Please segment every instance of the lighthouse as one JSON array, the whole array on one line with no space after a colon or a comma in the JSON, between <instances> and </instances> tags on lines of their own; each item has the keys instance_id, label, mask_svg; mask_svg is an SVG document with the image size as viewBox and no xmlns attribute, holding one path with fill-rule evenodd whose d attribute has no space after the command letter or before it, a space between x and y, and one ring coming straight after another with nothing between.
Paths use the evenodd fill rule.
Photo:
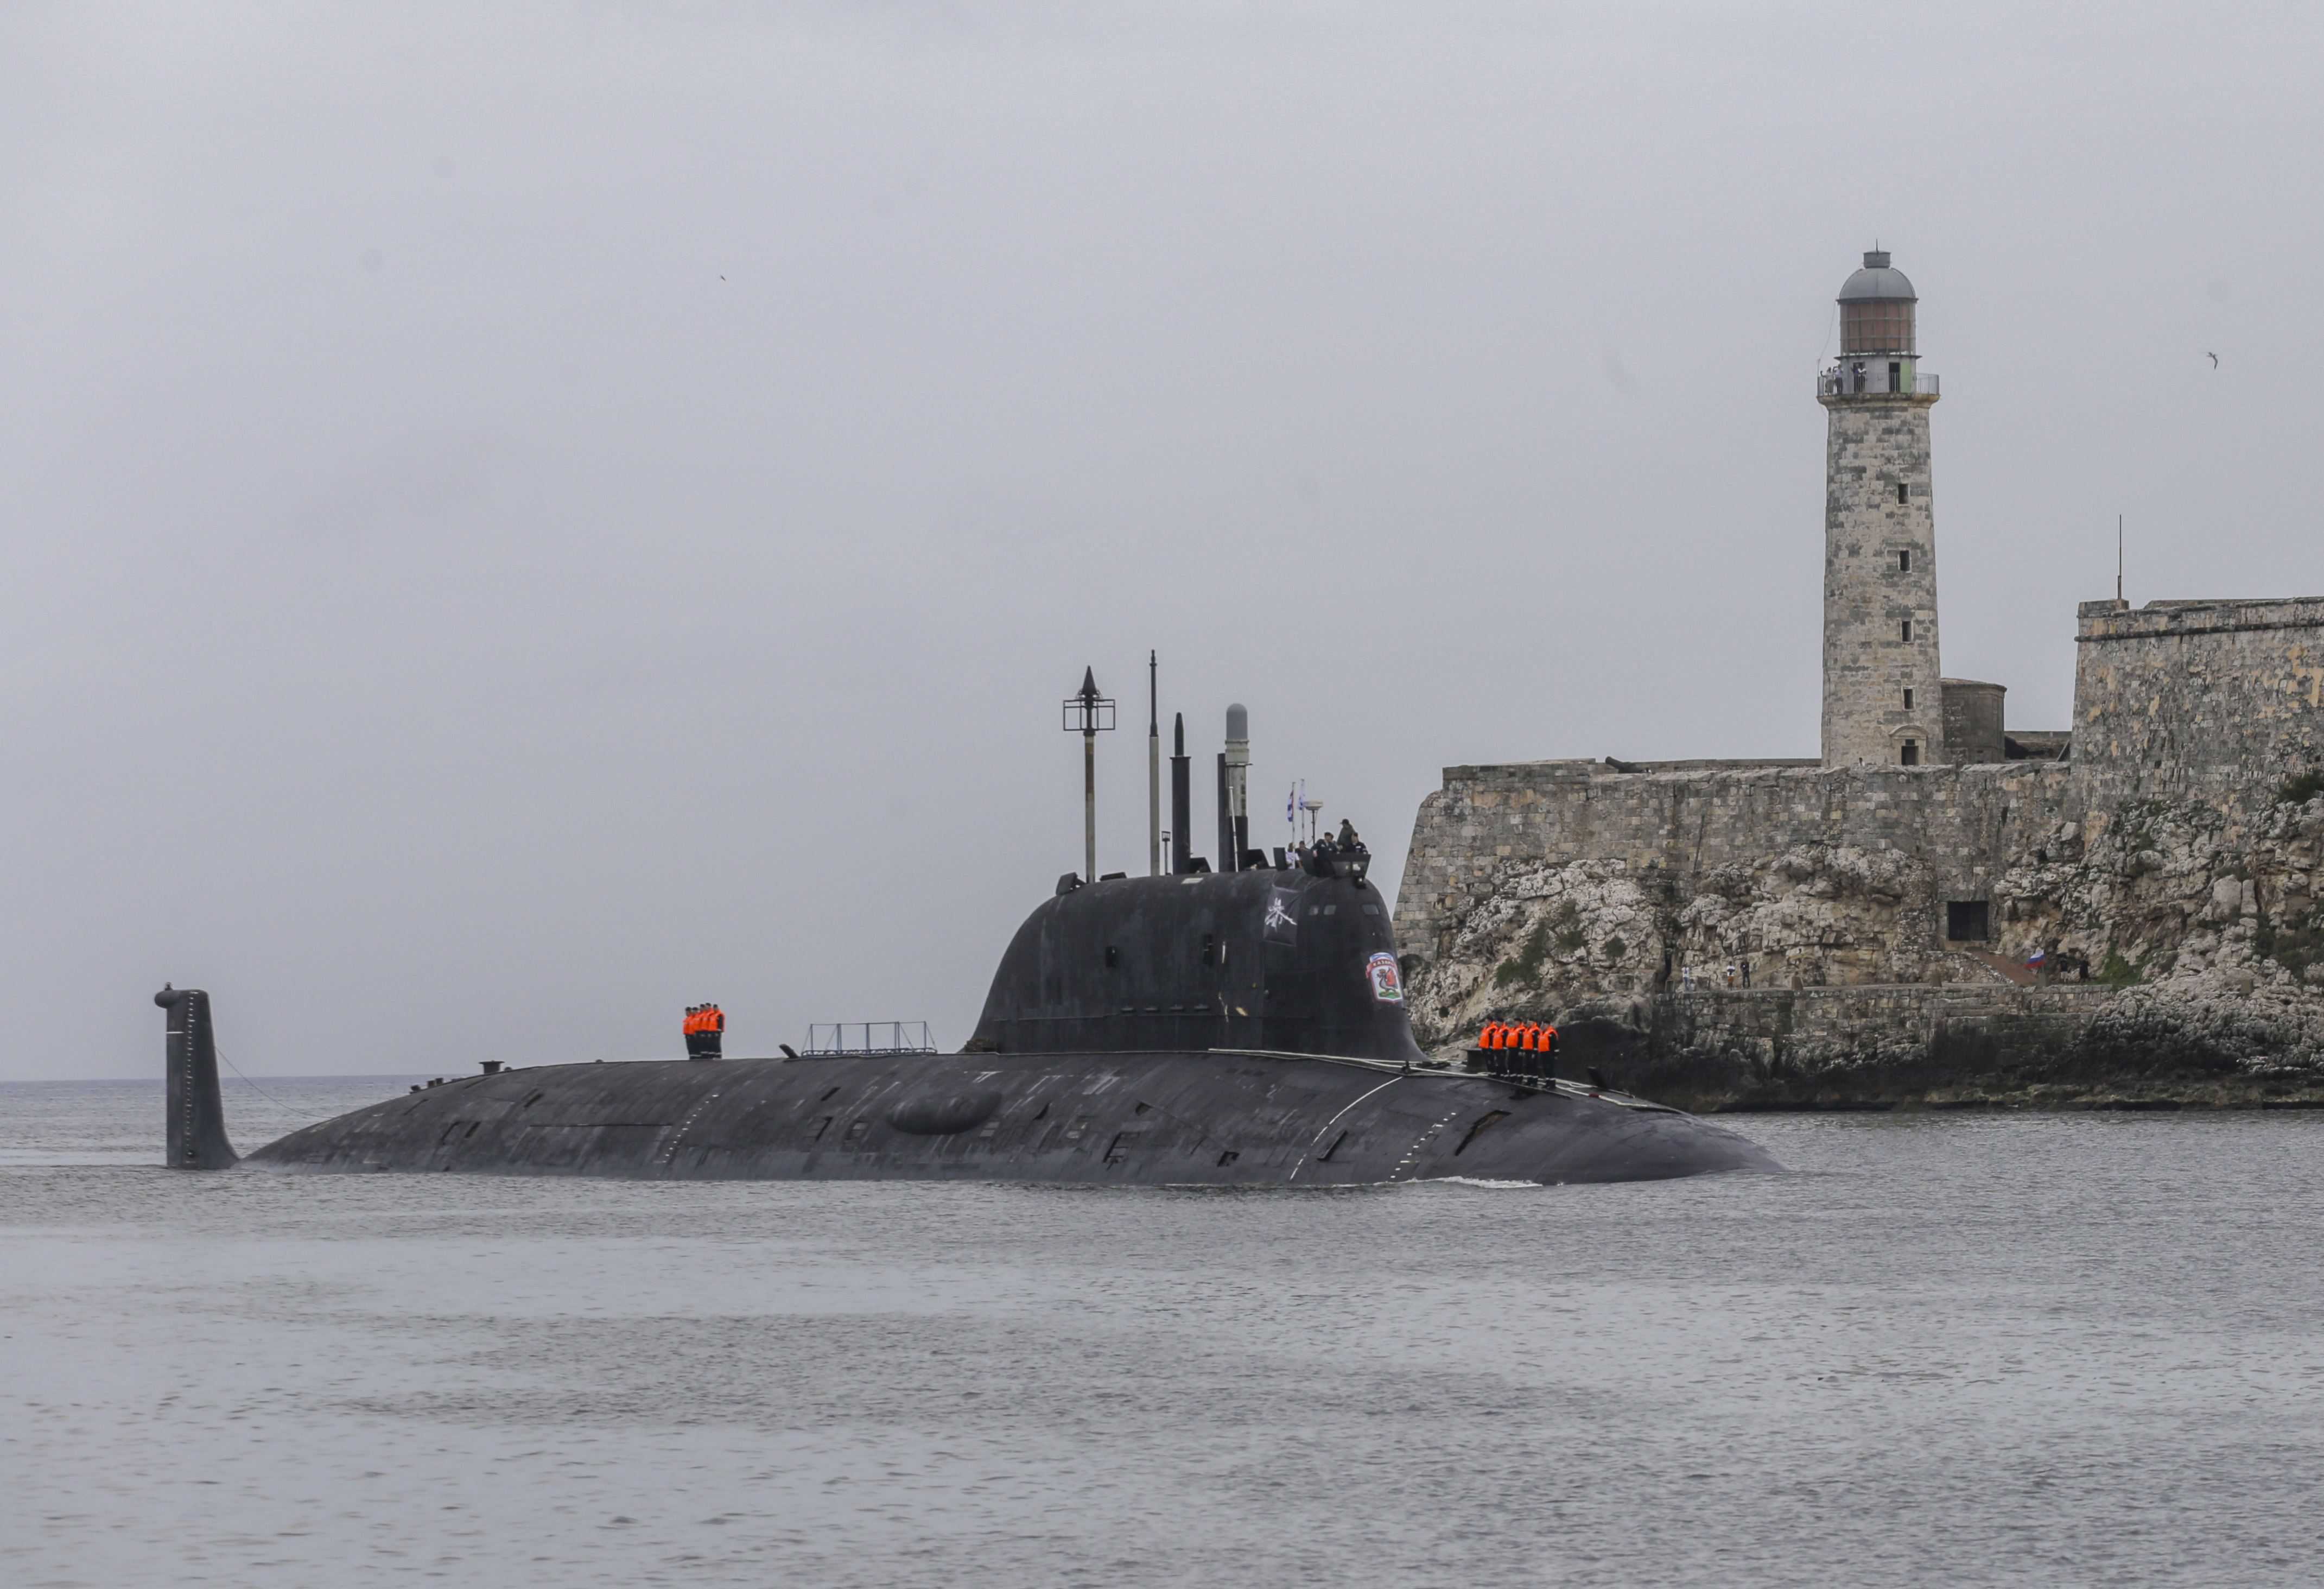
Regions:
<instances>
[{"instance_id":1,"label":"lighthouse","mask_svg":"<svg viewBox=\"0 0 2324 1589\"><path fill-rule=\"evenodd\" d=\"M1938 380L1917 368L1914 288L1886 252L1874 250L1840 291L1841 349L1839 360L1819 372L1817 395L1828 416L1823 628L1821 757L1824 766L1934 764L1945 759L1932 500L1930 411L1938 399Z\"/></svg>"}]
</instances>

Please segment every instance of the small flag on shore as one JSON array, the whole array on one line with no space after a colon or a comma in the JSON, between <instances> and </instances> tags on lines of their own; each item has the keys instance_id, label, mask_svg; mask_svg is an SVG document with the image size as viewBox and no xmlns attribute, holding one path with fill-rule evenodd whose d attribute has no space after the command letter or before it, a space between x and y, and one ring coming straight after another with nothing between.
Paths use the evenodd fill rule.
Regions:
<instances>
[{"instance_id":1,"label":"small flag on shore","mask_svg":"<svg viewBox=\"0 0 2324 1589\"><path fill-rule=\"evenodd\" d=\"M2038 968L2044 963L2046 951L2038 950L2028 957L2025 963L2029 969L2034 968Z\"/></svg>"}]
</instances>

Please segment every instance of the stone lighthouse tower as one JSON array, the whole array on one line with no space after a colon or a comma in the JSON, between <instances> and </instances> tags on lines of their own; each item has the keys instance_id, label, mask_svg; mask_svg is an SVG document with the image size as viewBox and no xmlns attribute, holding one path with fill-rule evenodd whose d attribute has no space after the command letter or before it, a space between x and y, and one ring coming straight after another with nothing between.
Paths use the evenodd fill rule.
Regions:
<instances>
[{"instance_id":1,"label":"stone lighthouse tower","mask_svg":"<svg viewBox=\"0 0 2324 1589\"><path fill-rule=\"evenodd\" d=\"M1818 400L1828 412L1821 758L1827 767L1859 764L1920 765L1945 760L1932 503L1930 410L1938 398L1938 378L1916 370L1914 289L1885 252L1873 251L1841 288L1841 356L1819 376Z\"/></svg>"}]
</instances>

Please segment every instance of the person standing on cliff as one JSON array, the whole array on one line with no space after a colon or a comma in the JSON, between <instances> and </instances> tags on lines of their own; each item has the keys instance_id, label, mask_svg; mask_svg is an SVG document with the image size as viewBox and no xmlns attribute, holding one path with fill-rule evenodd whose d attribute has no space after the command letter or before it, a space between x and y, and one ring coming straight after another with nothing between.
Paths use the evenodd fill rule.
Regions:
<instances>
[{"instance_id":1,"label":"person standing on cliff","mask_svg":"<svg viewBox=\"0 0 2324 1589\"><path fill-rule=\"evenodd\" d=\"M1728 962L1725 970L1725 984L1728 988L1731 989L1737 986L1737 969L1735 962Z\"/></svg>"}]
</instances>

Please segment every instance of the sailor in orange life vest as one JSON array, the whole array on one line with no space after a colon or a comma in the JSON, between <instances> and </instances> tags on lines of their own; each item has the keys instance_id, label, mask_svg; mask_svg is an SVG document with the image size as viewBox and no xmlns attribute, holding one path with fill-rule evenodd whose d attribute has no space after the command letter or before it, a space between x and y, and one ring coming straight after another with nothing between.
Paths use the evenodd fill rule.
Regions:
<instances>
[{"instance_id":1,"label":"sailor in orange life vest","mask_svg":"<svg viewBox=\"0 0 2324 1589\"><path fill-rule=\"evenodd\" d=\"M1486 1055L1485 1065L1489 1073L1535 1074L1545 1076L1554 1074L1554 1059L1558 1036L1555 1027L1541 1023L1509 1024L1496 1021L1488 1022L1480 1030L1478 1047ZM1536 1057L1522 1060L1503 1059L1500 1051L1513 1049Z\"/></svg>"},{"instance_id":2,"label":"sailor in orange life vest","mask_svg":"<svg viewBox=\"0 0 2324 1589\"><path fill-rule=\"evenodd\" d=\"M715 1060L721 1057L724 1021L722 1009L713 1002L687 1007L682 1028L689 1060Z\"/></svg>"}]
</instances>

